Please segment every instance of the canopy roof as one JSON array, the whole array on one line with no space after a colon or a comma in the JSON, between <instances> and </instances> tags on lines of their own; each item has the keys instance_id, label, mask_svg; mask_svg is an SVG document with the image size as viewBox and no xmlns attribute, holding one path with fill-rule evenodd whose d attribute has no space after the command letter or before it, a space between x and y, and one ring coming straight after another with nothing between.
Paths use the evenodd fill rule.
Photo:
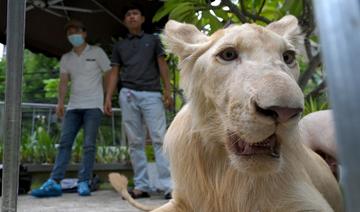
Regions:
<instances>
[{"instance_id":1,"label":"canopy roof","mask_svg":"<svg viewBox=\"0 0 360 212\"><path fill-rule=\"evenodd\" d=\"M64 53L68 51L71 47L67 41L64 30L65 23L70 19L77 19L82 21L86 26L88 34L88 42L92 44L100 44L107 52L111 51L112 45L119 37L123 37L127 32L126 28L121 23L122 15L122 11L125 5L134 1L112 0L27 0L25 39L25 48L35 52L43 53L48 56L60 57ZM143 27L146 32L152 33L160 30L163 26L166 20L153 24L151 20L157 10L162 6L163 2L156 0L142 0L137 2L143 6L146 19ZM7 0L0 0L0 42L5 44L6 40L6 21Z\"/></svg>"}]
</instances>

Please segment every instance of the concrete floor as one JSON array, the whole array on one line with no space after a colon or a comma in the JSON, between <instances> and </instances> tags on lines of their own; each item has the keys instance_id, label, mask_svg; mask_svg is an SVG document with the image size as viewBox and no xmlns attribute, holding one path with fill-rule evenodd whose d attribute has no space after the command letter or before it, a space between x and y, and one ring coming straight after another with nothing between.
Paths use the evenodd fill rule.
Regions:
<instances>
[{"instance_id":1,"label":"concrete floor","mask_svg":"<svg viewBox=\"0 0 360 212\"><path fill-rule=\"evenodd\" d=\"M50 198L35 198L29 195L20 195L18 198L18 204L17 211L20 212L136 212L140 211L133 207L125 201L121 199L120 195L113 190L102 190L93 192L91 196L87 197L81 197L76 193L68 193L64 194L60 197ZM167 202L167 200L164 200L162 196L153 196L150 198L139 199L139 201L145 204L152 205L161 205Z\"/></svg>"}]
</instances>

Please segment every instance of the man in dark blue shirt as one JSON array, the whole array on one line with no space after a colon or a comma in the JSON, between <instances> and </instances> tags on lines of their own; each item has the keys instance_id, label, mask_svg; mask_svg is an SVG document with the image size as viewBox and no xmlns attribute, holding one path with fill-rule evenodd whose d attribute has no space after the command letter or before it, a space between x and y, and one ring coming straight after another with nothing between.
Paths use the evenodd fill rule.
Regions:
<instances>
[{"instance_id":1,"label":"man in dark blue shirt","mask_svg":"<svg viewBox=\"0 0 360 212\"><path fill-rule=\"evenodd\" d=\"M146 125L153 145L159 177L160 189L164 191L166 200L171 198L172 185L170 177L169 164L168 160L162 152L162 146L166 128L166 124L164 106L169 107L173 104L170 93L170 83L168 73L168 67L164 57L164 54L159 37L154 35L143 33L141 26L145 20L139 5L132 5L126 9L123 22L130 33L124 39L115 44L111 60L112 64L112 69L107 78L108 85L104 109L106 114L111 114L111 103L112 95L116 87L119 73L122 86L119 95L119 99L126 136L129 140L129 147L131 160L134 172L134 180L135 188L129 192L133 198L149 197L149 192L155 189L150 183L147 171L147 159L145 153L145 145L146 129L144 129L144 124ZM163 94L163 103L161 89L160 78L162 78L164 87Z\"/></svg>"}]
</instances>

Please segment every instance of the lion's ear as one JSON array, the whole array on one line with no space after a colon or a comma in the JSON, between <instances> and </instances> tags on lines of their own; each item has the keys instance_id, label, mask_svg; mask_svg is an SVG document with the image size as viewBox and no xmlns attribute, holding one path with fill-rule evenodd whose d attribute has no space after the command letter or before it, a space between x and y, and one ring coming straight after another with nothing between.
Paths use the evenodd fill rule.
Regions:
<instances>
[{"instance_id":1,"label":"lion's ear","mask_svg":"<svg viewBox=\"0 0 360 212\"><path fill-rule=\"evenodd\" d=\"M278 34L288 40L299 50L303 49L302 43L303 45L303 39L304 37L298 24L298 22L297 18L291 15L286 15L288 16L285 16L279 20L271 23L266 28Z\"/></svg>"},{"instance_id":2,"label":"lion's ear","mask_svg":"<svg viewBox=\"0 0 360 212\"><path fill-rule=\"evenodd\" d=\"M168 49L173 53L180 57L181 60L187 57L192 54L195 50L209 39L206 35L199 31L195 26L188 24L180 23L176 21L169 20L165 26L163 37Z\"/></svg>"}]
</instances>

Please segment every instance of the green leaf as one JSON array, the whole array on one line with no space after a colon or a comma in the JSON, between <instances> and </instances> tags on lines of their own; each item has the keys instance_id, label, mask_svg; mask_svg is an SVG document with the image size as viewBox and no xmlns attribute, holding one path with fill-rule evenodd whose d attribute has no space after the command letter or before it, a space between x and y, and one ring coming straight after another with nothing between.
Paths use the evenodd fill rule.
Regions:
<instances>
[{"instance_id":1,"label":"green leaf","mask_svg":"<svg viewBox=\"0 0 360 212\"><path fill-rule=\"evenodd\" d=\"M190 16L195 14L194 4L187 2L180 4L170 12L169 17L170 19L179 20L177 21L182 21L185 17L190 15Z\"/></svg>"},{"instance_id":2,"label":"green leaf","mask_svg":"<svg viewBox=\"0 0 360 212\"><path fill-rule=\"evenodd\" d=\"M215 11L214 9L215 14L219 17L225 19L223 20L227 20L229 16L227 11L225 11L222 9L216 9Z\"/></svg>"},{"instance_id":3,"label":"green leaf","mask_svg":"<svg viewBox=\"0 0 360 212\"><path fill-rule=\"evenodd\" d=\"M167 15L173 10L180 4L179 1L173 1L169 0L171 1L166 1L164 5L158 10L152 20L153 22L157 22L158 21Z\"/></svg>"},{"instance_id":4,"label":"green leaf","mask_svg":"<svg viewBox=\"0 0 360 212\"><path fill-rule=\"evenodd\" d=\"M281 11L283 15L290 14L294 15L295 16L300 16L303 9L303 1L297 0L287 0L285 2L280 10Z\"/></svg>"},{"instance_id":5,"label":"green leaf","mask_svg":"<svg viewBox=\"0 0 360 212\"><path fill-rule=\"evenodd\" d=\"M206 19L208 23L209 25L210 23L211 29L211 33L212 33L219 29L223 27L223 24L214 16L209 12L207 11L205 12L204 10L203 15L204 19Z\"/></svg>"},{"instance_id":6,"label":"green leaf","mask_svg":"<svg viewBox=\"0 0 360 212\"><path fill-rule=\"evenodd\" d=\"M276 20L280 19L283 15L280 10L275 9L277 8L271 8L267 7L265 8L264 8L261 14L262 16L266 17L270 20Z\"/></svg>"}]
</instances>

